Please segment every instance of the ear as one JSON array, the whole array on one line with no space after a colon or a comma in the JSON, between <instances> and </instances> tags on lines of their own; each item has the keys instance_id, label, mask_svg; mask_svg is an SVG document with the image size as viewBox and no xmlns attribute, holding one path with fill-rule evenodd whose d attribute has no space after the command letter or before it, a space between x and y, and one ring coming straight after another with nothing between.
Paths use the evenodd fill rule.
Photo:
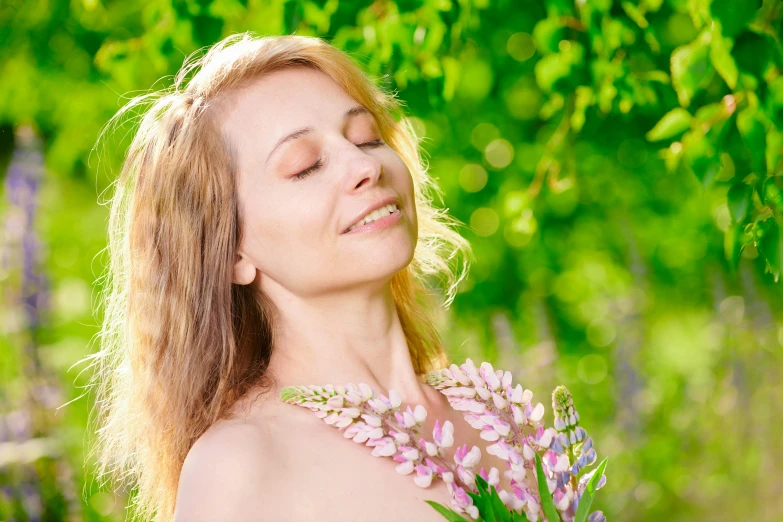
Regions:
<instances>
[{"instance_id":1,"label":"ear","mask_svg":"<svg viewBox=\"0 0 783 522\"><path fill-rule=\"evenodd\" d=\"M236 255L236 259L233 268L233 272L232 281L234 284L245 285L252 283L256 277L256 268L244 254L239 251Z\"/></svg>"}]
</instances>

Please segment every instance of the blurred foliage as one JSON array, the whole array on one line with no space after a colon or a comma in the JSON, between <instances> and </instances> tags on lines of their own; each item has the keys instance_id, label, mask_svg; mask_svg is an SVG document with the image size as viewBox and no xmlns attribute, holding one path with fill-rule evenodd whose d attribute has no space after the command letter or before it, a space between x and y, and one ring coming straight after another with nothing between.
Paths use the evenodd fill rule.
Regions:
<instances>
[{"instance_id":1,"label":"blurred foliage","mask_svg":"<svg viewBox=\"0 0 783 522\"><path fill-rule=\"evenodd\" d=\"M126 499L101 489L84 463L88 398L81 395L88 376L70 367L86 354L100 318L91 316L92 287L104 264L106 208L97 204L115 175L132 130L126 127L105 150L93 150L100 129L128 96L167 85L187 54L235 32L318 35L354 55L371 75L405 101L449 210L464 222L478 259L452 307L438 321L454 361L470 355L510 370L541 397L561 381L570 387L600 455L612 457L610 480L596 504L613 520L779 520L783 515L783 429L776 413L783 398L783 293L780 286L783 195L783 6L779 0L456 0L412 0L367 2L254 0L48 1L5 0L0 6L0 171L4 177L0 271L3 290L0 333L0 520L122 520Z\"/></svg>"}]
</instances>

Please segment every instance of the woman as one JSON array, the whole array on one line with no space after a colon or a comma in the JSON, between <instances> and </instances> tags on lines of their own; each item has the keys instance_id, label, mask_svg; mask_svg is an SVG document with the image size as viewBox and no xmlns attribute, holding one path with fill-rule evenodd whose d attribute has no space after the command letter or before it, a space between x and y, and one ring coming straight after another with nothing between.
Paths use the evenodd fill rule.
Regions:
<instances>
[{"instance_id":1,"label":"woman","mask_svg":"<svg viewBox=\"0 0 783 522\"><path fill-rule=\"evenodd\" d=\"M120 111L113 121L151 99L130 148L112 201L109 250L111 257L101 351L95 356L101 472L120 477L138 489L133 508L144 519L189 521L206 520L443 520L424 500L450 503L443 483L424 489L394 472L394 461L370 457L368 448L353 443L306 410L279 401L279 391L286 385L365 383L383 393L396 388L405 403L426 407L430 432L435 419L453 420L457 444L484 445L441 394L423 383L426 371L445 365L445 356L429 317L432 304L423 280L435 277L444 282L446 307L467 268L468 245L453 229L454 221L430 202L435 187L420 159L417 139L406 120L397 121L400 103L368 80L350 57L319 39L299 36L257 37L241 33L216 44L203 58L187 61L169 91L139 97ZM487 468L502 464L485 454Z\"/></svg>"}]
</instances>

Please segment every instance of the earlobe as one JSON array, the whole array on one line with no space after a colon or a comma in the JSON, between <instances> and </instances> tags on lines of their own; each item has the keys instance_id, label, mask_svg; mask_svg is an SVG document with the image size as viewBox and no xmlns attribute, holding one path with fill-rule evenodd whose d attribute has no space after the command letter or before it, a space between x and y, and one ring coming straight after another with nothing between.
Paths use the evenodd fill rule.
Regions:
<instances>
[{"instance_id":1,"label":"earlobe","mask_svg":"<svg viewBox=\"0 0 783 522\"><path fill-rule=\"evenodd\" d=\"M245 285L252 283L255 279L256 275L256 269L250 261L241 254L237 254L237 259L234 264L232 281L234 284Z\"/></svg>"}]
</instances>

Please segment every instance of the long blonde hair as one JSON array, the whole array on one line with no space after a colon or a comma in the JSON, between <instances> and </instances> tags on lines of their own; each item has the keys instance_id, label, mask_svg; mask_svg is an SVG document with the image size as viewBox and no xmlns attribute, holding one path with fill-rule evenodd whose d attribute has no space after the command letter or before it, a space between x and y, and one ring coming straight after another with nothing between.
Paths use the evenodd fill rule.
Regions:
<instances>
[{"instance_id":1,"label":"long blonde hair","mask_svg":"<svg viewBox=\"0 0 783 522\"><path fill-rule=\"evenodd\" d=\"M319 38L292 35L263 37L241 32L213 45L205 55L188 57L170 88L132 98L109 122L102 133L137 110L140 122L114 188L110 206L108 264L100 304L104 315L97 353L88 356L93 372L91 386L96 395L93 415L99 476L135 489L130 509L134 519L164 521L172 518L179 475L184 459L196 440L253 386L268 386L264 372L273 347L271 303L250 285L231 284L232 264L242 233L235 190L236 164L216 125L217 102L249 82L286 67L312 67L325 73L376 117L383 139L403 158L413 177L420 236L412 263L392 278L392 291L417 375L445 364L445 356L428 311L433 295L427 281L433 277L439 281L445 307L449 305L471 259L469 244L454 230L458 223L434 205L434 196L440 194L422 159L419 139L409 120L401 116L402 102L375 84L348 55Z\"/></svg>"}]
</instances>

